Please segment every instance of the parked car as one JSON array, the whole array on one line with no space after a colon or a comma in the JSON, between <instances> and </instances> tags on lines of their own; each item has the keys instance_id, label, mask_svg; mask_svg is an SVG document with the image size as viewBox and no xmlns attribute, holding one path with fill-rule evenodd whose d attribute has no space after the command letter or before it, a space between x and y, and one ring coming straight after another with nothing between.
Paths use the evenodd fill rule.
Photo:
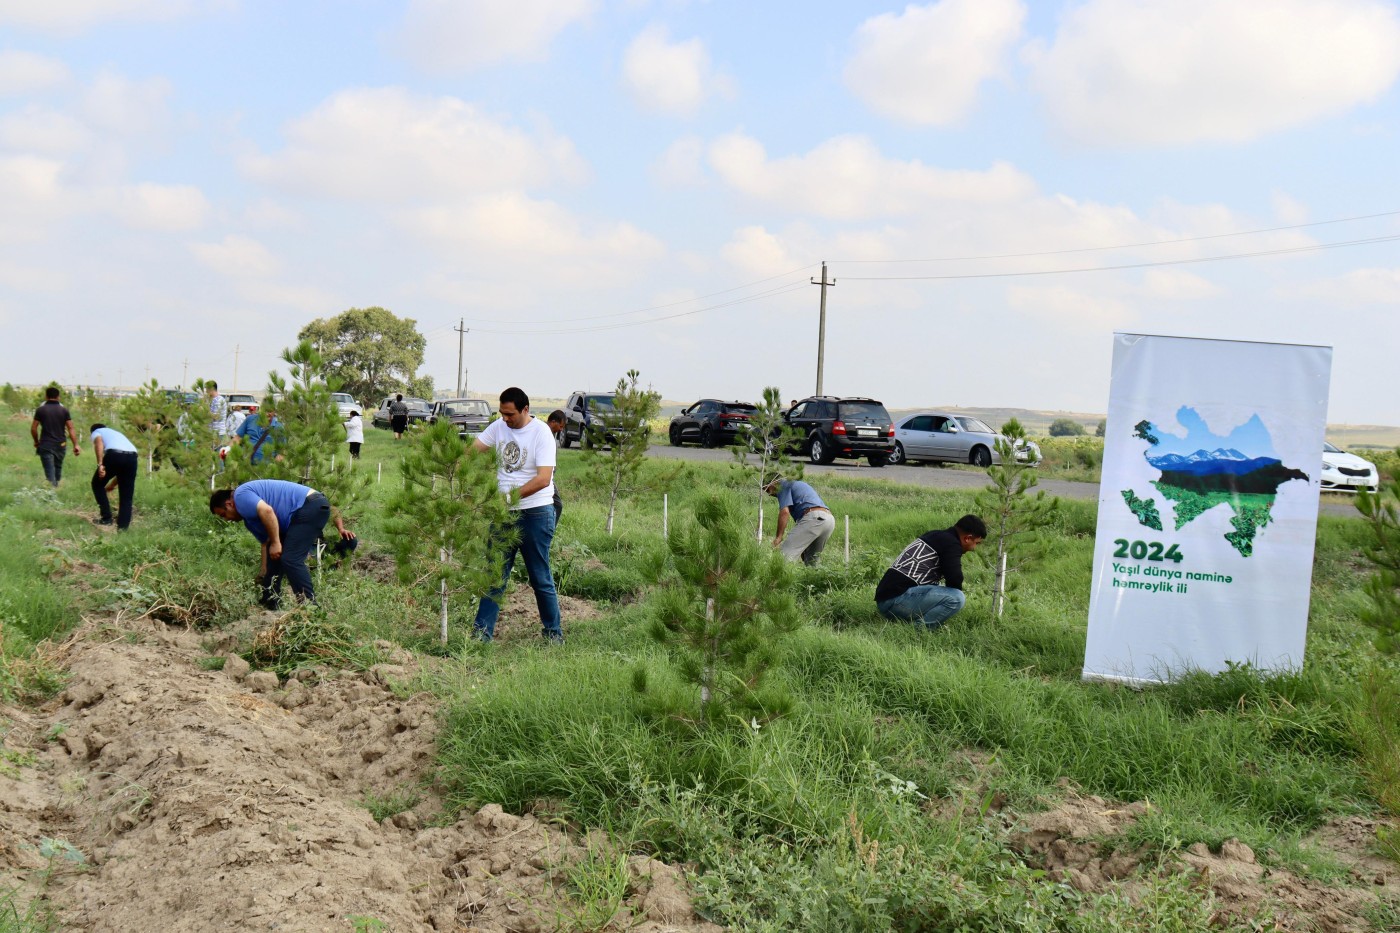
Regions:
<instances>
[{"instance_id":1,"label":"parked car","mask_svg":"<svg viewBox=\"0 0 1400 933\"><path fill-rule=\"evenodd\" d=\"M1002 462L996 448L997 440L1005 438L978 418L933 411L924 411L905 417L895 427L895 445L889 459L889 463L926 462L968 463L981 467ZM1041 458L1040 447L1032 441L1018 439L1014 444L1017 462L1037 465Z\"/></svg>"},{"instance_id":2,"label":"parked car","mask_svg":"<svg viewBox=\"0 0 1400 933\"><path fill-rule=\"evenodd\" d=\"M724 401L716 399L701 399L671 418L668 432L670 443L674 446L680 446L687 441L696 441L703 447L728 446L741 434L750 430L750 419L757 407L752 403L737 401Z\"/></svg>"},{"instance_id":3,"label":"parked car","mask_svg":"<svg viewBox=\"0 0 1400 933\"><path fill-rule=\"evenodd\" d=\"M442 419L447 419L457 426L459 436L465 439L473 439L484 430L491 420L492 408L488 401L480 399L458 398L434 402L429 419L429 424L435 424Z\"/></svg>"},{"instance_id":4,"label":"parked car","mask_svg":"<svg viewBox=\"0 0 1400 933\"><path fill-rule=\"evenodd\" d=\"M184 390L167 388L161 390L162 394L168 399L175 401L181 405L187 407L193 405L199 401L200 397L197 393Z\"/></svg>"},{"instance_id":5,"label":"parked car","mask_svg":"<svg viewBox=\"0 0 1400 933\"><path fill-rule=\"evenodd\" d=\"M589 443L588 429L591 425L603 431L604 443L612 443L618 437L609 426L616 417L615 401L616 393L606 392L594 393L575 390L569 397L563 409L566 416L565 426L561 434L560 445L567 448L576 441L583 445Z\"/></svg>"},{"instance_id":6,"label":"parked car","mask_svg":"<svg viewBox=\"0 0 1400 933\"><path fill-rule=\"evenodd\" d=\"M249 414L257 413L260 406L258 400L250 394L231 393L225 397L229 411L243 411Z\"/></svg>"},{"instance_id":7,"label":"parked car","mask_svg":"<svg viewBox=\"0 0 1400 933\"><path fill-rule=\"evenodd\" d=\"M424 399L406 396L403 400L408 409L408 424L420 423L426 421L431 417L432 407L430 403ZM391 425L389 405L395 401L395 396L388 396L383 399L374 413L372 423L374 427L387 428Z\"/></svg>"},{"instance_id":8,"label":"parked car","mask_svg":"<svg viewBox=\"0 0 1400 933\"><path fill-rule=\"evenodd\" d=\"M349 393L331 393L331 398L335 405L342 421L348 419L351 411L358 411L363 415L365 410L361 404Z\"/></svg>"},{"instance_id":9,"label":"parked car","mask_svg":"<svg viewBox=\"0 0 1400 933\"><path fill-rule=\"evenodd\" d=\"M881 467L886 464L895 444L893 421L882 403L871 398L857 397L814 396L797 401L784 416L787 423L802 435L797 451L804 452L813 464L829 463L835 458L866 458L871 466Z\"/></svg>"},{"instance_id":10,"label":"parked car","mask_svg":"<svg viewBox=\"0 0 1400 933\"><path fill-rule=\"evenodd\" d=\"M1374 464L1324 441L1322 458L1321 489L1328 490L1354 491L1364 488L1373 493L1379 490L1379 472Z\"/></svg>"}]
</instances>

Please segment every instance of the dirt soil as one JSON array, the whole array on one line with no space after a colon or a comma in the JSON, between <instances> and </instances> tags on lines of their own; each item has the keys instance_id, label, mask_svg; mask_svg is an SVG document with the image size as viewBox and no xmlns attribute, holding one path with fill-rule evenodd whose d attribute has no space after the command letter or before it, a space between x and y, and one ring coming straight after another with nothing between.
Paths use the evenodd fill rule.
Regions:
<instances>
[{"instance_id":1,"label":"dirt soil","mask_svg":"<svg viewBox=\"0 0 1400 933\"><path fill-rule=\"evenodd\" d=\"M512 816L493 804L450 823L427 782L434 757L436 720L429 696L397 697L385 681L404 673L402 665L382 665L367 673L281 681L230 654L221 672L201 669L208 652L197 635L148 621L90 621L66 649L71 678L65 692L43 709L0 709L4 740L0 764L0 890L20 885L22 901L44 892L55 907L64 929L86 931L245 930L545 931L597 922L569 892L567 869L609 845L600 834L581 841L530 816ZM694 914L681 870L648 858L628 857L628 889L609 928L649 933L719 930ZM399 811L377 822L363 803L397 798Z\"/></svg>"}]
</instances>

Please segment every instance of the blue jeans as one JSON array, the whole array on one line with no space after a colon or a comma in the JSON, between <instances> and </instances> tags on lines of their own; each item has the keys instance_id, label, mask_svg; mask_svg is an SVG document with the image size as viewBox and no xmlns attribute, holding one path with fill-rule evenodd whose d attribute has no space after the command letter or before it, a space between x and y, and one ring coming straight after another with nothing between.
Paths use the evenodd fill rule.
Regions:
<instances>
[{"instance_id":1,"label":"blue jeans","mask_svg":"<svg viewBox=\"0 0 1400 933\"><path fill-rule=\"evenodd\" d=\"M884 617L895 620L910 621L921 625L928 630L936 629L964 607L966 597L961 590L937 585L913 586L899 596L877 603L877 608Z\"/></svg>"},{"instance_id":2,"label":"blue jeans","mask_svg":"<svg viewBox=\"0 0 1400 933\"><path fill-rule=\"evenodd\" d=\"M56 447L39 446L36 451L40 459L47 481L56 488L59 484L62 476L63 465L66 454L66 447L62 446Z\"/></svg>"},{"instance_id":3,"label":"blue jeans","mask_svg":"<svg viewBox=\"0 0 1400 933\"><path fill-rule=\"evenodd\" d=\"M556 521L554 506L550 504L513 512L514 526L518 533L518 540L505 554L502 583L481 599L474 623L476 635L483 640L492 640L500 609L499 600L509 579L517 552L523 557L531 587L534 591L545 638L552 640L563 640L558 600L549 562Z\"/></svg>"}]
</instances>

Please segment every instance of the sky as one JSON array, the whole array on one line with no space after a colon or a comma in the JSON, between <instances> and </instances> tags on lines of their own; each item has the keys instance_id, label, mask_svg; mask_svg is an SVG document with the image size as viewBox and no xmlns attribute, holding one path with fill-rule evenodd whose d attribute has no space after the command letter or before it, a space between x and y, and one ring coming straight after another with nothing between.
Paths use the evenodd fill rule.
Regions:
<instances>
[{"instance_id":1,"label":"sky","mask_svg":"<svg viewBox=\"0 0 1400 933\"><path fill-rule=\"evenodd\" d=\"M455 390L461 320L469 392L488 396L511 384L543 398L609 388L630 368L667 399L758 398L769 384L791 399L816 390L821 264L827 262L824 391L881 398L889 407L978 406L1105 412L1113 331L1326 345L1334 348L1329 422L1400 425L1400 393L1390 390L1400 341L1399 8L1387 0L941 0L933 3L683 0L0 0L0 382L184 385L200 377L255 391L307 321L376 304L415 321L428 340L423 371Z\"/></svg>"}]
</instances>

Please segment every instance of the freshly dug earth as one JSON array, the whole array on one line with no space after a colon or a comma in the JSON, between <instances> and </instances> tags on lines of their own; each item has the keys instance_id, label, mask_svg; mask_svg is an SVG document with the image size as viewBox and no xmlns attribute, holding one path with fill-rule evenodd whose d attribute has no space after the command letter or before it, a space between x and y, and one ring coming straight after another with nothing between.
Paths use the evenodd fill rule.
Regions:
<instances>
[{"instance_id":1,"label":"freshly dug earth","mask_svg":"<svg viewBox=\"0 0 1400 933\"><path fill-rule=\"evenodd\" d=\"M719 930L694 914L680 870L656 861L614 852L599 834L581 843L530 816L514 817L491 805L446 826L425 778L432 765L436 723L430 697L398 698L383 681L404 669L384 666L367 673L284 683L230 655L221 671L200 669L206 655L197 636L154 622L89 624L69 646L70 685L44 710L2 710L8 728L0 765L0 890L19 884L21 902L45 892L65 929L92 931L169 930L247 930L539 931L599 924L598 903L580 903L567 880L575 865L624 865L628 879L612 927L650 932ZM366 803L392 810L376 823Z\"/></svg>"}]
</instances>

